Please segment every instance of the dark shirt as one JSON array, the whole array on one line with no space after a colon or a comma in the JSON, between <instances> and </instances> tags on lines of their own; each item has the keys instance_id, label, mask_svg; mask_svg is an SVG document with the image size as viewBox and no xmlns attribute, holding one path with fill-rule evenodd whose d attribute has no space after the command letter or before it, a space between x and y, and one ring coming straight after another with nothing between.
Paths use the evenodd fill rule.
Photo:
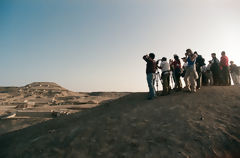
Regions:
<instances>
[{"instance_id":1,"label":"dark shirt","mask_svg":"<svg viewBox=\"0 0 240 158\"><path fill-rule=\"evenodd\" d=\"M205 59L200 55L198 55L196 59L196 65L200 67L205 65Z\"/></svg>"},{"instance_id":2,"label":"dark shirt","mask_svg":"<svg viewBox=\"0 0 240 158\"><path fill-rule=\"evenodd\" d=\"M155 73L157 69L157 65L155 60L150 58L150 57L147 56L143 56L143 59L147 62L146 71L147 75L149 73Z\"/></svg>"},{"instance_id":3,"label":"dark shirt","mask_svg":"<svg viewBox=\"0 0 240 158\"><path fill-rule=\"evenodd\" d=\"M214 74L219 73L220 69L219 64L219 60L217 58L213 58L212 63L210 69Z\"/></svg>"}]
</instances>

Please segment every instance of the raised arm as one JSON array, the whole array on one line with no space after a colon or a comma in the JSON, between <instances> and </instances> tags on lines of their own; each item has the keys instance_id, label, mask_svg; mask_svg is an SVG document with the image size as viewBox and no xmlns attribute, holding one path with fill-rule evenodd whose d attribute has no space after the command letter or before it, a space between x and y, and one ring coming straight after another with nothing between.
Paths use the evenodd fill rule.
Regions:
<instances>
[{"instance_id":1,"label":"raised arm","mask_svg":"<svg viewBox=\"0 0 240 158\"><path fill-rule=\"evenodd\" d=\"M152 59L147 55L144 55L143 58L146 62L152 62L154 60Z\"/></svg>"}]
</instances>

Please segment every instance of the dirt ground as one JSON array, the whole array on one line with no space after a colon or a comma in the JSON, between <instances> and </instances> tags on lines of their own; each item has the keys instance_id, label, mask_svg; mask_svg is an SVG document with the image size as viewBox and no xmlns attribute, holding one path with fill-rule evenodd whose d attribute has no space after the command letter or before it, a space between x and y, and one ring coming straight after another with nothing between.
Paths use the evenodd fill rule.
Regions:
<instances>
[{"instance_id":1,"label":"dirt ground","mask_svg":"<svg viewBox=\"0 0 240 158\"><path fill-rule=\"evenodd\" d=\"M108 102L94 108L84 110L80 112L59 117L16 131L0 135L0 157L22 157L26 158L43 157L48 157L57 158L62 157L66 158L70 157L93 158L97 157L108 158L240 158L240 152L240 88L232 86L230 87L204 87L195 94L191 94L182 92L174 93L169 96L159 97L150 101L146 99L146 93L133 93L113 101Z\"/></svg>"}]
</instances>

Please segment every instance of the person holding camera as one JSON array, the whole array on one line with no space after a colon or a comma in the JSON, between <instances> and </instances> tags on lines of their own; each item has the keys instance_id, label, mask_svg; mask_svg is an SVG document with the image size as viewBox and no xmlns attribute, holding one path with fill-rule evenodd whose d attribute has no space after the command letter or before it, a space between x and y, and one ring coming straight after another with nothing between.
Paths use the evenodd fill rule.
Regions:
<instances>
[{"instance_id":1,"label":"person holding camera","mask_svg":"<svg viewBox=\"0 0 240 158\"><path fill-rule=\"evenodd\" d=\"M219 63L220 63L216 56L216 53L212 53L211 56L212 58L210 70L211 70L213 79L213 85L215 86L219 86L221 82L220 81L220 68Z\"/></svg>"},{"instance_id":2,"label":"person holding camera","mask_svg":"<svg viewBox=\"0 0 240 158\"><path fill-rule=\"evenodd\" d=\"M234 85L240 85L240 72L238 66L236 64L235 65L233 61L230 61L230 67L229 65L230 69L230 74L231 74Z\"/></svg>"},{"instance_id":3,"label":"person holding camera","mask_svg":"<svg viewBox=\"0 0 240 158\"><path fill-rule=\"evenodd\" d=\"M198 75L196 71L196 55L194 54L193 53L191 49L187 49L186 52L186 59L187 63L185 77L184 75L184 79L186 86L186 88L187 92L191 92L195 93L196 91L196 80L198 77Z\"/></svg>"},{"instance_id":4,"label":"person holding camera","mask_svg":"<svg viewBox=\"0 0 240 158\"><path fill-rule=\"evenodd\" d=\"M205 64L205 59L195 51L194 53L196 57L196 70L198 74L198 78L196 82L197 82L197 89L200 89L202 85L202 81L203 69L202 69Z\"/></svg>"},{"instance_id":5,"label":"person holding camera","mask_svg":"<svg viewBox=\"0 0 240 158\"><path fill-rule=\"evenodd\" d=\"M212 86L213 84L213 77L211 69L212 60L210 60L208 65L207 66L206 71L206 75L207 85L210 86L208 85Z\"/></svg>"},{"instance_id":6,"label":"person holding camera","mask_svg":"<svg viewBox=\"0 0 240 158\"><path fill-rule=\"evenodd\" d=\"M161 75L163 90L161 95L164 96L164 95L168 95L170 92L170 67L169 62L168 64L167 59L168 58L164 57L160 60L159 59L157 63L160 61L161 61L160 66L158 66L159 70L160 68L162 72Z\"/></svg>"},{"instance_id":7,"label":"person holding camera","mask_svg":"<svg viewBox=\"0 0 240 158\"><path fill-rule=\"evenodd\" d=\"M180 59L179 59L178 55L175 54L174 57L174 61L171 62L170 65L172 69L174 81L175 83L175 88L174 86L175 91L180 91L182 88L181 80L180 79L182 71Z\"/></svg>"},{"instance_id":8,"label":"person holding camera","mask_svg":"<svg viewBox=\"0 0 240 158\"><path fill-rule=\"evenodd\" d=\"M143 58L147 63L146 67L147 81L149 89L148 99L150 100L154 98L156 95L156 93L154 85L156 77L156 73L155 75L157 68L157 64L155 60L154 61L155 57L155 54L153 53L151 53L148 55L143 56Z\"/></svg>"}]
</instances>

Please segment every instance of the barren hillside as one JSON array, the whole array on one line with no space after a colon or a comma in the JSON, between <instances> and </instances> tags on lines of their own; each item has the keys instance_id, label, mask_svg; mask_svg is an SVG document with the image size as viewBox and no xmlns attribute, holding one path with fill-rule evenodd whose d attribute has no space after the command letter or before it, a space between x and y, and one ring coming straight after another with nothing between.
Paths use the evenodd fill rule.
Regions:
<instances>
[{"instance_id":1,"label":"barren hillside","mask_svg":"<svg viewBox=\"0 0 240 158\"><path fill-rule=\"evenodd\" d=\"M67 116L61 117L38 124L15 132L4 134L0 136L0 157L22 157L26 158L43 157L51 157L55 158L64 157L97 158L95 157L110 158L240 158L240 88L232 86L230 87L204 87L195 94L190 94L182 92L174 93L169 96L159 97L151 101L146 100L146 93L135 93L121 98L115 101L109 102L97 107Z\"/></svg>"}]
</instances>

